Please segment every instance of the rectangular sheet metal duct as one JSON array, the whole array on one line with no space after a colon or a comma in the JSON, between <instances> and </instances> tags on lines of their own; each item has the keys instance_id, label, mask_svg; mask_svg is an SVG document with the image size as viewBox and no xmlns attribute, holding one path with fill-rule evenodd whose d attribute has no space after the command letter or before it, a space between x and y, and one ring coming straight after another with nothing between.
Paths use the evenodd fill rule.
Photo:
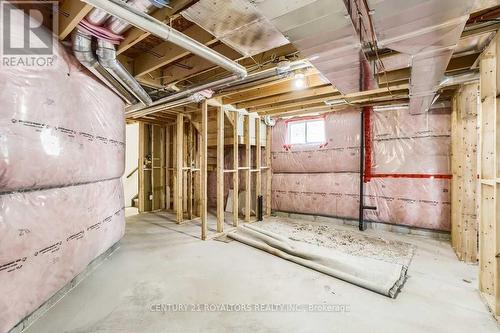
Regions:
<instances>
[{"instance_id":1,"label":"rectangular sheet metal duct","mask_svg":"<svg viewBox=\"0 0 500 333\"><path fill-rule=\"evenodd\" d=\"M358 33L351 17L343 0L264 0L256 3L257 9L272 22L299 51L343 94L358 92L364 89L376 88L376 84L371 67L362 50L362 44ZM362 71L364 79L362 80Z\"/></svg>"},{"instance_id":2,"label":"rectangular sheet metal duct","mask_svg":"<svg viewBox=\"0 0 500 333\"><path fill-rule=\"evenodd\" d=\"M372 17L379 46L388 48L411 56L412 71L410 85L410 113L416 114L428 111L434 99L435 94L466 23L471 6L471 1L461 0L368 0L368 4L373 13Z\"/></svg>"}]
</instances>

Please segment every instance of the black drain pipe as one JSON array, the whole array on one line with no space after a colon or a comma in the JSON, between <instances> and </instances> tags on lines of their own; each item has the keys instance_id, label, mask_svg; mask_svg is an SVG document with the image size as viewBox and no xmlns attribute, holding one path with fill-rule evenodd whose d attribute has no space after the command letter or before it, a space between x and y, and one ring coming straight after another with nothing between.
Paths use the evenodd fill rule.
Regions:
<instances>
[{"instance_id":1,"label":"black drain pipe","mask_svg":"<svg viewBox=\"0 0 500 333\"><path fill-rule=\"evenodd\" d=\"M257 205L257 220L259 221L263 221L263 196L261 195L258 196Z\"/></svg>"},{"instance_id":2,"label":"black drain pipe","mask_svg":"<svg viewBox=\"0 0 500 333\"><path fill-rule=\"evenodd\" d=\"M361 121L360 134L360 150L359 157L360 155L359 168L359 186L360 184L359 193L359 230L364 232L365 228L363 216L364 210L364 170L365 148L365 140L364 136L365 130L365 115L364 108L361 108L361 112L360 117Z\"/></svg>"}]
</instances>

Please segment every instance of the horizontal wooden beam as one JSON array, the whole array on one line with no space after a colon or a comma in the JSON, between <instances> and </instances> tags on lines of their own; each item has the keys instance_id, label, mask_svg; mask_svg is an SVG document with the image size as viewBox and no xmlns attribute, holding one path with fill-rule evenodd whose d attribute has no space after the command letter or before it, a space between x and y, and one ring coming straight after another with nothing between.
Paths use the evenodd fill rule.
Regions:
<instances>
[{"instance_id":1,"label":"horizontal wooden beam","mask_svg":"<svg viewBox=\"0 0 500 333\"><path fill-rule=\"evenodd\" d=\"M195 74L207 69L211 68L215 65L210 61L195 55L191 55L171 64L167 67L163 68L164 84L166 85L178 82L181 79ZM239 53L223 43L214 44L213 41L210 41L211 48L215 51L232 60L237 60L243 57Z\"/></svg>"},{"instance_id":2,"label":"horizontal wooden beam","mask_svg":"<svg viewBox=\"0 0 500 333\"><path fill-rule=\"evenodd\" d=\"M171 68L165 68L166 75L176 75L166 83L176 83L188 80L191 82L195 83L211 81L215 78L223 77L229 74L226 70L209 62L208 62L201 58L193 55L180 62L181 65L189 65L193 68L188 72L171 73ZM242 66L246 67L249 72L253 70L262 70L267 68L274 67L273 60L278 58L281 56L288 56L296 53L296 50L292 44L288 44L283 46L273 49L251 57L252 58L244 58L241 56L235 56L232 60L238 61Z\"/></svg>"},{"instance_id":3,"label":"horizontal wooden beam","mask_svg":"<svg viewBox=\"0 0 500 333\"><path fill-rule=\"evenodd\" d=\"M150 72L179 60L191 53L180 46L167 42L165 42L158 45L151 50L151 52L143 53L135 59L134 74L136 76L143 76ZM218 40L202 28L194 24L185 30L181 32L190 37L207 46L211 45Z\"/></svg>"},{"instance_id":4,"label":"horizontal wooden beam","mask_svg":"<svg viewBox=\"0 0 500 333\"><path fill-rule=\"evenodd\" d=\"M266 105L262 107L250 108L246 109L250 112L258 112L260 113L278 109L283 108L299 107L306 104L310 104L314 103L323 102L327 100L333 99L334 97L338 97L342 96L339 91L335 93L326 94L318 96L314 96L313 98L306 98L295 100L290 101L283 103L279 103Z\"/></svg>"},{"instance_id":5,"label":"horizontal wooden beam","mask_svg":"<svg viewBox=\"0 0 500 333\"><path fill-rule=\"evenodd\" d=\"M146 38L151 35L151 34L133 26L125 33L124 38L117 49L117 53L119 54L127 50ZM170 7L165 7L158 9L150 15L158 20L163 22L171 17L178 12L191 4L194 0L175 0L175 2L171 3Z\"/></svg>"},{"instance_id":6,"label":"horizontal wooden beam","mask_svg":"<svg viewBox=\"0 0 500 333\"><path fill-rule=\"evenodd\" d=\"M64 40L73 30L78 24L93 8L92 6L83 2L79 0L63 0L59 8L59 39Z\"/></svg>"},{"instance_id":7,"label":"horizontal wooden beam","mask_svg":"<svg viewBox=\"0 0 500 333\"><path fill-rule=\"evenodd\" d=\"M390 92L387 88L380 88L367 91L352 93L352 94L332 96L328 99L335 100L339 100L344 99L350 103L354 104L359 103L372 101L389 98L397 98L408 97L407 91L409 88L409 84L401 84L390 88ZM271 115L284 114L294 112L317 110L333 110L339 107L337 106L328 106L323 102L307 103L306 101L304 104L281 108L271 109L266 109L266 111L256 111L262 115ZM404 95L401 93L404 92Z\"/></svg>"},{"instance_id":8,"label":"horizontal wooden beam","mask_svg":"<svg viewBox=\"0 0 500 333\"><path fill-rule=\"evenodd\" d=\"M266 106L285 102L298 99L330 94L338 93L338 89L329 84L313 88L297 91L289 91L279 95L256 99L256 100L247 101L234 104L236 108L252 108Z\"/></svg>"},{"instance_id":9,"label":"horizontal wooden beam","mask_svg":"<svg viewBox=\"0 0 500 333\"><path fill-rule=\"evenodd\" d=\"M241 92L236 93L226 96L222 99L224 104L235 104L240 103L244 101L248 101L265 97L287 93L293 91L298 92L304 89L297 89L294 85L294 80L291 80L268 86L263 87L240 93ZM310 88L321 86L329 83L319 74L313 74L305 77L305 89Z\"/></svg>"}]
</instances>

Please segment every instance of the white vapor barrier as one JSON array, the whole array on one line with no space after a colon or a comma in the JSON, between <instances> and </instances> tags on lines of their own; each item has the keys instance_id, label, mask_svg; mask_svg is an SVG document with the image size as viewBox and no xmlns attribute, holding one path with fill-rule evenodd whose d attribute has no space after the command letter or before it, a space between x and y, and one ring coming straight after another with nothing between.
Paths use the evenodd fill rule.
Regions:
<instances>
[{"instance_id":1,"label":"white vapor barrier","mask_svg":"<svg viewBox=\"0 0 500 333\"><path fill-rule=\"evenodd\" d=\"M247 57L255 55L289 43L289 42L269 21L265 16L258 12L254 6L246 0L200 0L185 10L181 13L186 19L204 28L224 43Z\"/></svg>"},{"instance_id":2,"label":"white vapor barrier","mask_svg":"<svg viewBox=\"0 0 500 333\"><path fill-rule=\"evenodd\" d=\"M89 263L108 249L123 236L125 225L123 202L123 191L121 180L117 179L89 184L37 191L0 195L0 295L0 332L6 332L41 305L61 288L71 281L75 276L82 272Z\"/></svg>"},{"instance_id":3,"label":"white vapor barrier","mask_svg":"<svg viewBox=\"0 0 500 333\"><path fill-rule=\"evenodd\" d=\"M124 171L125 136L124 105L120 98L110 90L91 76L57 40L48 30L44 32L54 43L52 66L41 67L33 66L2 66L0 76L0 193L56 187L103 180L120 177ZM13 37L18 43L23 41L23 21L13 20Z\"/></svg>"}]
</instances>

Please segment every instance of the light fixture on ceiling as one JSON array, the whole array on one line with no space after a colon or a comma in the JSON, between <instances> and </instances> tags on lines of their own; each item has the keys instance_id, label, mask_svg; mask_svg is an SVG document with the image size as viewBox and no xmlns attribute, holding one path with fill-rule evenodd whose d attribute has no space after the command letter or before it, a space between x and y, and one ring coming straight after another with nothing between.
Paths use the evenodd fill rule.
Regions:
<instances>
[{"instance_id":1,"label":"light fixture on ceiling","mask_svg":"<svg viewBox=\"0 0 500 333\"><path fill-rule=\"evenodd\" d=\"M306 83L305 76L304 72L300 71L296 71L294 75L293 85L296 90L298 90L302 89L306 87Z\"/></svg>"}]
</instances>

